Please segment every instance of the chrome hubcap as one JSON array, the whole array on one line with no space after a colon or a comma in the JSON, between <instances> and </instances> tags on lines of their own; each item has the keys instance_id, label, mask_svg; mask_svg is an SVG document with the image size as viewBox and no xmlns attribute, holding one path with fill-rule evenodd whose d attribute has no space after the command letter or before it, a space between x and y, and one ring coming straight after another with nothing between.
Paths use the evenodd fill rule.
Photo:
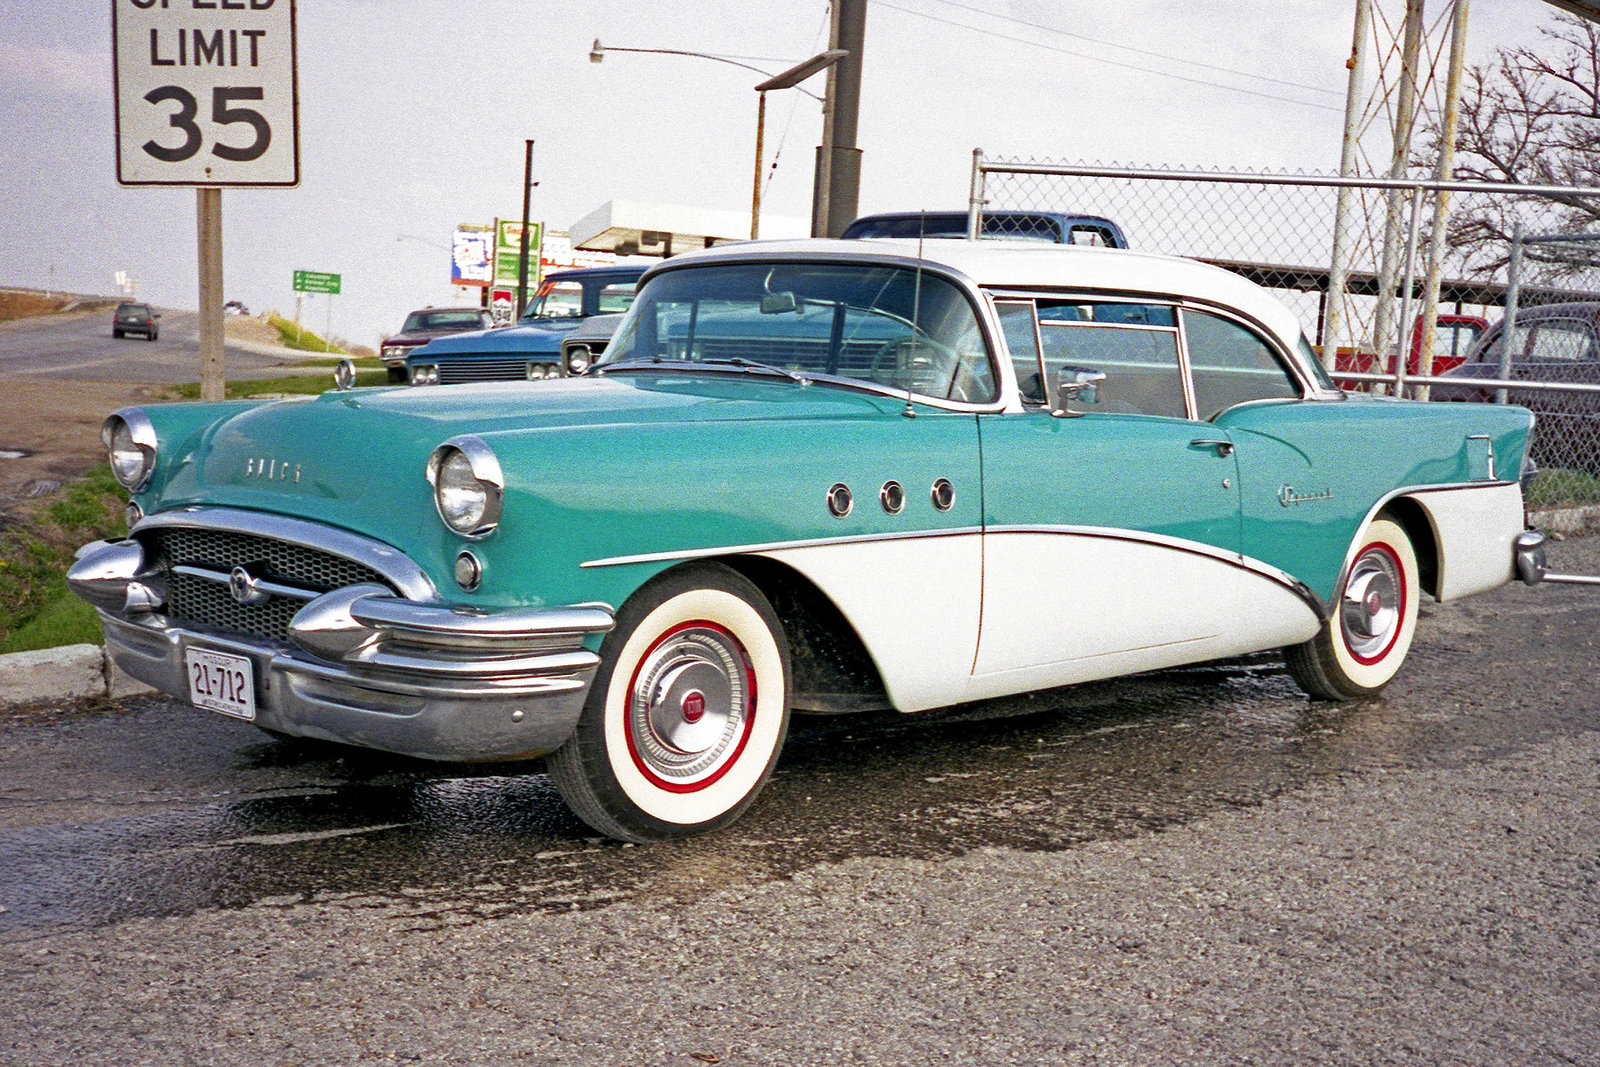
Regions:
<instances>
[{"instance_id":1,"label":"chrome hubcap","mask_svg":"<svg viewBox=\"0 0 1600 1067\"><path fill-rule=\"evenodd\" d=\"M669 787L691 788L708 783L735 758L747 734L754 703L754 679L742 646L731 633L711 623L691 623L662 636L640 661L630 691L627 723L629 740L640 768Z\"/></svg>"},{"instance_id":2,"label":"chrome hubcap","mask_svg":"<svg viewBox=\"0 0 1600 1067\"><path fill-rule=\"evenodd\" d=\"M1342 631L1348 648L1357 659L1369 663L1381 658L1393 643L1401 624L1404 605L1404 580L1397 560L1387 549L1375 545L1364 551L1353 564L1342 600L1340 614Z\"/></svg>"}]
</instances>

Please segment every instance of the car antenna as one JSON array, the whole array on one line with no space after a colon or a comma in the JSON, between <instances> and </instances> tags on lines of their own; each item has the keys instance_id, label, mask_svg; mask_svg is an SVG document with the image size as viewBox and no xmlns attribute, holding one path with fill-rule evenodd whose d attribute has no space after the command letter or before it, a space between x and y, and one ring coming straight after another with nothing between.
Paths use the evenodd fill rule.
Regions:
<instances>
[{"instance_id":1,"label":"car antenna","mask_svg":"<svg viewBox=\"0 0 1600 1067\"><path fill-rule=\"evenodd\" d=\"M911 371L916 358L918 324L920 316L920 291L922 282L923 262L923 245L925 234L927 211L919 213L919 224L916 271L914 290L911 343L911 348L907 363L906 406L902 414L908 418L916 418L916 413L912 400L913 393Z\"/></svg>"}]
</instances>

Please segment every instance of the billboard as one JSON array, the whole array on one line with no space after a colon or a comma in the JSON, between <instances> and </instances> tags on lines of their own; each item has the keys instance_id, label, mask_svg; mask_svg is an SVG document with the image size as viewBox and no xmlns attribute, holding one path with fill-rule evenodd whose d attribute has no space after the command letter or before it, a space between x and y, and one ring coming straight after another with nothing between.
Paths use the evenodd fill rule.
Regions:
<instances>
[{"instance_id":1,"label":"billboard","mask_svg":"<svg viewBox=\"0 0 1600 1067\"><path fill-rule=\"evenodd\" d=\"M492 283L491 259L494 236L494 227L481 225L461 224L456 227L452 242L451 279L453 285L487 287Z\"/></svg>"}]
</instances>

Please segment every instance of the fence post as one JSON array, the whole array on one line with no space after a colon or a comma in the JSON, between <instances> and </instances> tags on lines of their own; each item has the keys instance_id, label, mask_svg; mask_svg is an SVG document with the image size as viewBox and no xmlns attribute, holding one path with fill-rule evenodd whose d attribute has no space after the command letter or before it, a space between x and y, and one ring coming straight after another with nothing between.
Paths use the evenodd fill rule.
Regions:
<instances>
[{"instance_id":1,"label":"fence post","mask_svg":"<svg viewBox=\"0 0 1600 1067\"><path fill-rule=\"evenodd\" d=\"M1424 300L1422 309L1423 325L1419 349L1419 375L1424 378L1432 377L1434 350L1437 332L1438 299L1443 266L1444 245L1451 195L1447 190L1437 190L1434 196L1434 208L1428 250ZM1438 181L1449 181L1453 175L1453 162L1458 130L1460 85L1464 58L1469 0L1455 0L1452 12L1452 37L1445 95L1445 108L1436 173ZM1417 400L1430 399L1430 385L1424 384L1417 388Z\"/></svg>"},{"instance_id":2,"label":"fence post","mask_svg":"<svg viewBox=\"0 0 1600 1067\"><path fill-rule=\"evenodd\" d=\"M1416 113L1416 78L1423 24L1423 0L1407 0L1402 55L1402 73L1395 110L1394 144L1388 178L1398 180L1406 177ZM1381 358L1394 332L1405 334L1404 324L1395 331L1393 294L1400 269L1397 258L1404 189L1392 186L1386 194L1386 213L1378 299L1374 321L1373 352ZM1402 395L1401 383L1397 382L1396 395ZM1396 367L1397 372L1403 372L1403 367Z\"/></svg>"},{"instance_id":3,"label":"fence post","mask_svg":"<svg viewBox=\"0 0 1600 1067\"><path fill-rule=\"evenodd\" d=\"M1514 223L1508 269L1508 281L1502 327L1499 366L1497 375L1500 380L1509 380L1515 331L1518 301L1520 296L1520 278L1524 231L1521 223ZM1495 403L1508 404L1508 391L1504 386L1496 390Z\"/></svg>"},{"instance_id":4,"label":"fence post","mask_svg":"<svg viewBox=\"0 0 1600 1067\"><path fill-rule=\"evenodd\" d=\"M1421 203L1423 190L1420 184L1411 191L1409 209L1410 216L1405 253L1405 267L1401 305L1401 319L1396 344L1395 397L1403 397L1405 393L1410 346L1414 330L1413 298L1415 287L1416 252L1420 225Z\"/></svg>"},{"instance_id":5,"label":"fence post","mask_svg":"<svg viewBox=\"0 0 1600 1067\"><path fill-rule=\"evenodd\" d=\"M981 235L981 216L984 203L985 190L982 149L976 147L973 151L972 171L969 186L969 204L967 226L967 238L976 241Z\"/></svg>"},{"instance_id":6,"label":"fence post","mask_svg":"<svg viewBox=\"0 0 1600 1067\"><path fill-rule=\"evenodd\" d=\"M1349 272L1348 236L1350 201L1357 191L1346 185L1337 190L1329 280L1324 300L1321 335L1323 365L1329 372L1335 369L1339 344L1342 338L1345 291ZM1364 78L1367 26L1370 19L1370 0L1357 0L1349 70L1339 176L1349 178L1355 171Z\"/></svg>"}]
</instances>

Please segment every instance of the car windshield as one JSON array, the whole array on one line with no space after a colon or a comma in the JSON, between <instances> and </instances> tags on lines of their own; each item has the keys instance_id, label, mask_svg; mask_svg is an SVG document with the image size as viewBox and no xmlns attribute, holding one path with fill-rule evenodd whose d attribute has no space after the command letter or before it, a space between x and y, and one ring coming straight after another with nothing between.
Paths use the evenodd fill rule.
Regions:
<instances>
[{"instance_id":1,"label":"car windshield","mask_svg":"<svg viewBox=\"0 0 1600 1067\"><path fill-rule=\"evenodd\" d=\"M415 311L408 316L402 327L402 332L429 330L460 329L475 329L484 325L481 312L475 309Z\"/></svg>"},{"instance_id":2,"label":"car windshield","mask_svg":"<svg viewBox=\"0 0 1600 1067\"><path fill-rule=\"evenodd\" d=\"M524 318L583 318L583 286L579 281L561 280L551 280L543 285L525 312Z\"/></svg>"},{"instance_id":3,"label":"car windshield","mask_svg":"<svg viewBox=\"0 0 1600 1067\"><path fill-rule=\"evenodd\" d=\"M669 270L652 279L638 297L618 336L606 350L601 364L613 368L633 362L737 365L750 369L774 369L803 377L827 375L958 401L988 402L997 394L988 350L972 305L956 284L930 271L876 264L827 264L784 262L718 264Z\"/></svg>"}]
</instances>

